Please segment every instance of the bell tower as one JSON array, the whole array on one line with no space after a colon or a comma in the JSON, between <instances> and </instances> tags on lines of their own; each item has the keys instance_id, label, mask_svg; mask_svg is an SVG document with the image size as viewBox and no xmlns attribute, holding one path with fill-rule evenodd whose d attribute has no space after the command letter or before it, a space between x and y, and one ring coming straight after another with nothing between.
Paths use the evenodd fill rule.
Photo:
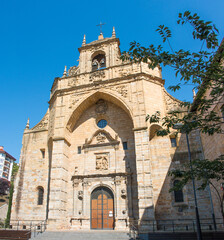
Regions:
<instances>
[{"instance_id":1,"label":"bell tower","mask_svg":"<svg viewBox=\"0 0 224 240\"><path fill-rule=\"evenodd\" d=\"M88 73L99 70L99 69L108 68L115 66L121 63L120 56L120 47L119 49L120 42L118 38L116 38L115 28L113 26L112 37L108 38L104 38L102 31L98 37L98 40L96 40L87 44L86 42L86 38L85 34L83 40L82 45L83 46L79 48L80 55L79 62L80 73Z\"/></svg>"}]
</instances>

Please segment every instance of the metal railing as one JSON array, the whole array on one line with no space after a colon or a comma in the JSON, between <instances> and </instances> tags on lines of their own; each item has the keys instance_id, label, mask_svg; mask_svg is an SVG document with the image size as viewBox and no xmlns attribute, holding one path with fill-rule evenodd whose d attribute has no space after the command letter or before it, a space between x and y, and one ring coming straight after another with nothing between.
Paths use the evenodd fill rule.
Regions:
<instances>
[{"instance_id":1,"label":"metal railing","mask_svg":"<svg viewBox=\"0 0 224 240\"><path fill-rule=\"evenodd\" d=\"M141 225L147 225L148 232L182 232L186 231L187 232L196 232L196 220L194 219L168 219L166 220L145 220L141 223L139 224L139 228L141 228ZM201 230L204 231L224 231L224 228L223 219L216 219L216 225L217 229L215 229L215 227L213 223L213 219L200 219L201 226Z\"/></svg>"}]
</instances>

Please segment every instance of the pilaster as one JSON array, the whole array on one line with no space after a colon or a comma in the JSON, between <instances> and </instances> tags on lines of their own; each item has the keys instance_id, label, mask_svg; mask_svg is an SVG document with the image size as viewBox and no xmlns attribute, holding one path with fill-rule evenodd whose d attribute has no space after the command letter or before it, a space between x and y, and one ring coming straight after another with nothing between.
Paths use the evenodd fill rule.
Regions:
<instances>
[{"instance_id":1,"label":"pilaster","mask_svg":"<svg viewBox=\"0 0 224 240\"><path fill-rule=\"evenodd\" d=\"M58 227L61 229L61 228L66 227L66 222L65 218L67 199L67 194L68 172L68 156L66 155L68 146L68 144L65 139L54 139L53 142L52 160L51 169L50 195L49 198L49 209L48 222L50 227L54 227L54 229ZM54 223L55 224L50 224L50 223Z\"/></svg>"}]
</instances>

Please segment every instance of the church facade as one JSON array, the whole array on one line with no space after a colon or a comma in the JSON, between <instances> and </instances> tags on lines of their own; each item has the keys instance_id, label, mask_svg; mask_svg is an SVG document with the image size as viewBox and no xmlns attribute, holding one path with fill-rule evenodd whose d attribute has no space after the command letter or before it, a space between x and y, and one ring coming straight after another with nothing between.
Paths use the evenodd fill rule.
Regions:
<instances>
[{"instance_id":1,"label":"church facade","mask_svg":"<svg viewBox=\"0 0 224 240\"><path fill-rule=\"evenodd\" d=\"M160 67L149 69L147 64L141 63L122 62L120 58L120 43L113 30L112 38L104 38L102 33L97 40L87 44L85 38L80 49L79 65L65 70L63 76L55 79L51 89L48 111L40 122L33 128L29 128L29 123L24 131L20 162L20 168L15 183L11 220L20 220L25 225L29 225L31 221L47 221L47 229L104 229L127 230L132 223L144 230L149 229L153 221L175 219L194 219L194 212L193 192L191 185L187 186L180 192L168 192L175 182L168 175L169 169L182 164L188 160L187 145L184 137L173 132L170 136L160 137L156 135L156 130L162 127L158 124L151 124L146 121L146 114L152 115L158 110L163 118L171 110L177 108L181 102L170 95L165 90ZM207 218L211 216L209 198L204 196L205 192L198 192L201 217ZM197 133L193 133L190 137L192 156L201 157L201 151Z\"/></svg>"}]
</instances>

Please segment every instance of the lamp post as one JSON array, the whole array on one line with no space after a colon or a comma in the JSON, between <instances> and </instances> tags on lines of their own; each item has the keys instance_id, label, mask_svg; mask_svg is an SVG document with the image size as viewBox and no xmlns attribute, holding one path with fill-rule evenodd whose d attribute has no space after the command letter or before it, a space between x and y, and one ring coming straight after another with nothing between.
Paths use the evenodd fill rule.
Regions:
<instances>
[{"instance_id":1,"label":"lamp post","mask_svg":"<svg viewBox=\"0 0 224 240\"><path fill-rule=\"evenodd\" d=\"M186 136L188 150L188 154L190 165L190 167L192 175L192 181L194 197L195 209L196 220L197 232L197 238L198 240L202 240L202 235L200 221L198 209L197 197L196 193L195 180L193 172L192 161L191 156L191 152L190 148L188 135L187 132L185 132ZM181 129L183 125L184 124L178 123L173 126L173 129Z\"/></svg>"}]
</instances>

